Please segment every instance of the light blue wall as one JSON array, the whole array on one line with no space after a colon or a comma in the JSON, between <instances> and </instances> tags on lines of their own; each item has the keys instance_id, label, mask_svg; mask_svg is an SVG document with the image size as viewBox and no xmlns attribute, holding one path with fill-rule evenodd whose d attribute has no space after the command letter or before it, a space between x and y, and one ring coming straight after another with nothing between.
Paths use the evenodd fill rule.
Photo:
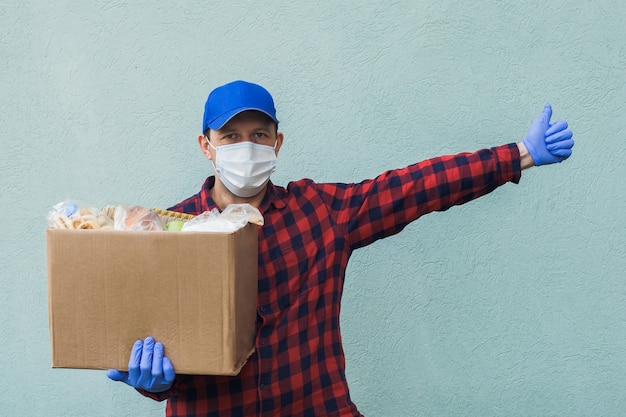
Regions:
<instances>
[{"instance_id":1,"label":"light blue wall","mask_svg":"<svg viewBox=\"0 0 626 417\"><path fill-rule=\"evenodd\" d=\"M564 164L525 171L520 185L507 185L481 200L421 219L400 234L357 252L348 270L342 314L342 325L352 397L367 416L626 416L626 207L625 164L626 4L621 0L576 1L444 0L260 2L245 0L161 2L2 0L0 8L0 414L19 416L160 416L164 405L141 397L126 386L108 381L104 372L50 369L45 248L45 213L57 202L70 197L100 205L123 203L165 207L195 193L211 167L196 148L204 101L211 88L239 77L264 84L274 93L286 139L274 179L279 184L306 176L321 181L355 181L432 156L521 140L546 100L553 104L556 118L568 118L577 140L574 156Z\"/></svg>"}]
</instances>

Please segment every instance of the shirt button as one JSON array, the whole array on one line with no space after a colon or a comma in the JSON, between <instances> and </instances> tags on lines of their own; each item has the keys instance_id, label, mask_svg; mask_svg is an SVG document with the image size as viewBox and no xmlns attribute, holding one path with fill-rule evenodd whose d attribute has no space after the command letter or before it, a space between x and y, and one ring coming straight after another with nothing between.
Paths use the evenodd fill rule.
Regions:
<instances>
[{"instance_id":1,"label":"shirt button","mask_svg":"<svg viewBox=\"0 0 626 417\"><path fill-rule=\"evenodd\" d=\"M267 345L265 344L267 343L265 339L261 339L260 342L259 342L261 346Z\"/></svg>"},{"instance_id":2,"label":"shirt button","mask_svg":"<svg viewBox=\"0 0 626 417\"><path fill-rule=\"evenodd\" d=\"M268 386L266 384L262 383L261 385L260 383L260 388L263 389L264 389Z\"/></svg>"},{"instance_id":3,"label":"shirt button","mask_svg":"<svg viewBox=\"0 0 626 417\"><path fill-rule=\"evenodd\" d=\"M267 308L264 306L260 306L259 309L260 312L262 313L266 312Z\"/></svg>"}]
</instances>

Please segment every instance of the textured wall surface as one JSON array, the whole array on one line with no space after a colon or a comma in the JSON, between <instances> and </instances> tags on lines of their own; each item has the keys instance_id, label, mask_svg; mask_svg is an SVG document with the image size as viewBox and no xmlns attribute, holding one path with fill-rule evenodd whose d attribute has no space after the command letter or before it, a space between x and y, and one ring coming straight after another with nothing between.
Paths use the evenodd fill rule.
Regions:
<instances>
[{"instance_id":1,"label":"textured wall surface","mask_svg":"<svg viewBox=\"0 0 626 417\"><path fill-rule=\"evenodd\" d=\"M142 397L124 385L108 381L104 372L50 369L45 248L45 215L53 204L70 197L100 205L122 203L165 207L195 193L212 168L196 148L204 101L211 88L239 77L264 84L275 96L285 140L274 181L284 186L288 180L309 177L321 181L355 181L438 154L461 152L521 140L547 100L554 106L555 117L568 119L577 139L574 156L563 164L526 170L519 185L508 184L483 199L420 219L401 233L355 253L349 268L341 316L348 377L354 401L367 416L621 416L626 411L626 206L625 165L626 3L620 0L567 1L442 0L256 2L251 0L162 2L2 0L0 8L0 414L16 416L162 416L164 405Z\"/></svg>"}]
</instances>

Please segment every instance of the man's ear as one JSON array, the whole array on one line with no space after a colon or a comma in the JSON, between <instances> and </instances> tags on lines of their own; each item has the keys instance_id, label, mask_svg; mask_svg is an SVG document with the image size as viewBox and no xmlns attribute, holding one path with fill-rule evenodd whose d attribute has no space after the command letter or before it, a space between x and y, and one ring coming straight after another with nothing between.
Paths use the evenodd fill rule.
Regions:
<instances>
[{"instance_id":1,"label":"man's ear","mask_svg":"<svg viewBox=\"0 0 626 417\"><path fill-rule=\"evenodd\" d=\"M211 149L208 143L208 140L206 136L202 134L198 136L198 143L202 152L208 160L212 160Z\"/></svg>"},{"instance_id":2,"label":"man's ear","mask_svg":"<svg viewBox=\"0 0 626 417\"><path fill-rule=\"evenodd\" d=\"M277 132L277 138L275 148L275 152L277 156L282 145L284 138L284 136L282 132Z\"/></svg>"}]
</instances>

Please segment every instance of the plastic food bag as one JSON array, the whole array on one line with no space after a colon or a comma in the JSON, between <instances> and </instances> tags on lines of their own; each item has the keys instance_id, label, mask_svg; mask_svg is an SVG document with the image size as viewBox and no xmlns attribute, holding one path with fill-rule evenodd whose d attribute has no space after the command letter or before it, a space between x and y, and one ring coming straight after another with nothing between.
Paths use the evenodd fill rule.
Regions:
<instances>
[{"instance_id":1,"label":"plastic food bag","mask_svg":"<svg viewBox=\"0 0 626 417\"><path fill-rule=\"evenodd\" d=\"M48 213L47 218L49 227L60 229L113 229L113 220L100 210L87 204L72 200L65 200L53 206L53 210Z\"/></svg>"},{"instance_id":2,"label":"plastic food bag","mask_svg":"<svg viewBox=\"0 0 626 417\"><path fill-rule=\"evenodd\" d=\"M217 209L205 212L186 222L182 228L182 232L191 231L214 232L233 232L244 227L248 222L263 226L264 220L259 210L248 204L233 204L226 207L224 211L220 213Z\"/></svg>"},{"instance_id":3,"label":"plastic food bag","mask_svg":"<svg viewBox=\"0 0 626 417\"><path fill-rule=\"evenodd\" d=\"M158 214L156 214L153 210L140 206L127 206L121 205L115 207L114 216L114 230L155 231L164 231L164 223Z\"/></svg>"}]
</instances>

